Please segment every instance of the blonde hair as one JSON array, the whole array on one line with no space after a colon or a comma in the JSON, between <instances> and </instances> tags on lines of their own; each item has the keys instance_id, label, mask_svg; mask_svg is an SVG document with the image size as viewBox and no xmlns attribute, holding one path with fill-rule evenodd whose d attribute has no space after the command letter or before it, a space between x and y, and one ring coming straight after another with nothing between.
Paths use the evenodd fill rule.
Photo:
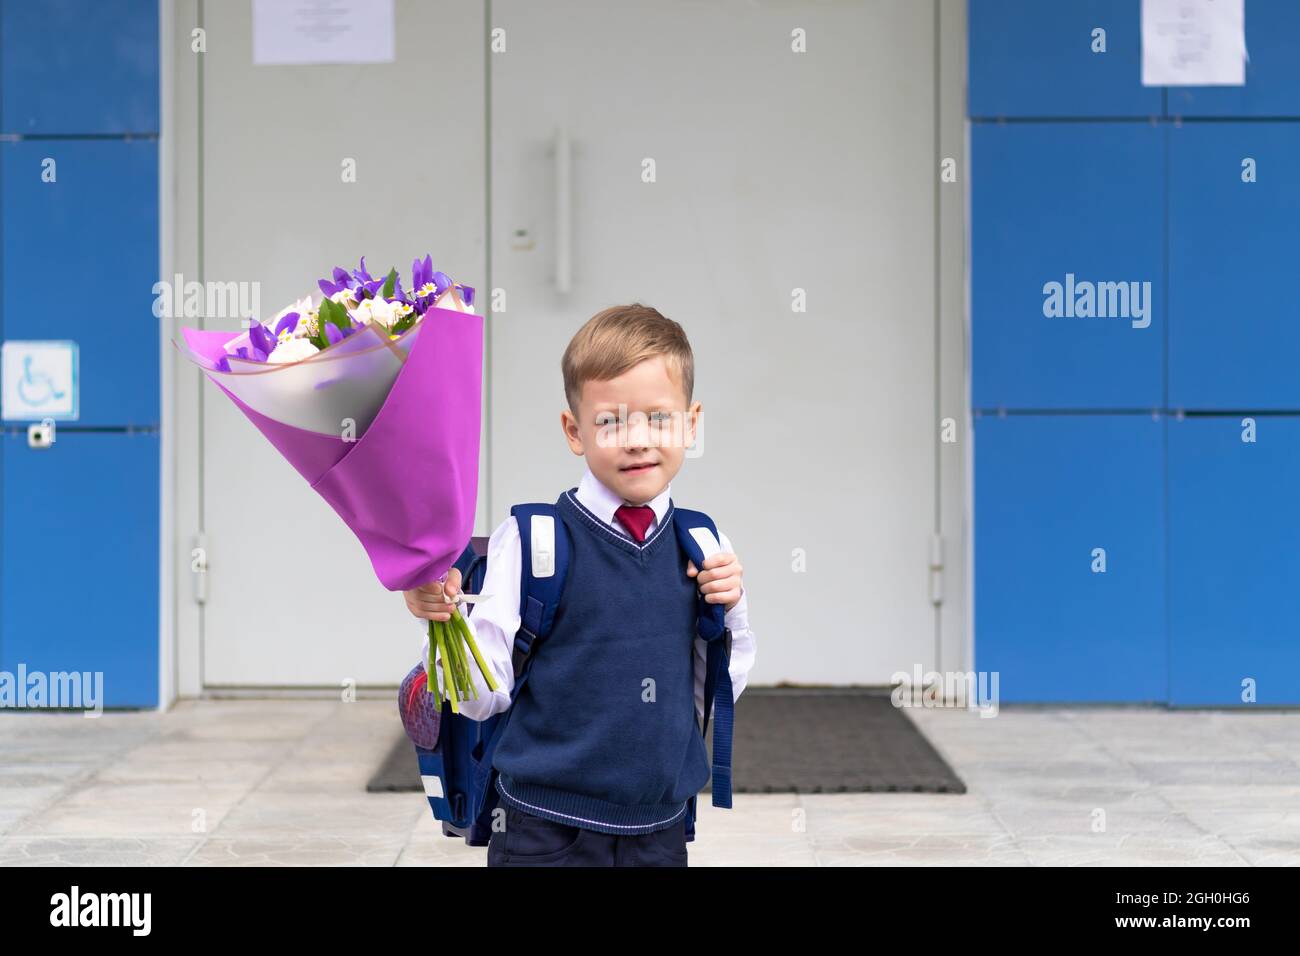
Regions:
<instances>
[{"instance_id":1,"label":"blonde hair","mask_svg":"<svg viewBox=\"0 0 1300 956\"><path fill-rule=\"evenodd\" d=\"M571 411L576 418L583 385L588 381L603 381L615 378L647 359L660 355L664 355L671 371L677 375L689 406L693 393L694 366L692 350L685 332L678 323L665 317L654 308L638 303L605 308L587 321L572 338L562 357L562 368L566 397Z\"/></svg>"}]
</instances>

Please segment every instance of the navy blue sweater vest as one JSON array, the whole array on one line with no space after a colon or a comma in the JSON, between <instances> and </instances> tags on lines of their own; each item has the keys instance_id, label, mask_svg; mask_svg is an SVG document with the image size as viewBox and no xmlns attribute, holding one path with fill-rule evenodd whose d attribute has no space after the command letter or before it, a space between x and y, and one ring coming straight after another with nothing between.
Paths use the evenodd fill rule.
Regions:
<instances>
[{"instance_id":1,"label":"navy blue sweater vest","mask_svg":"<svg viewBox=\"0 0 1300 956\"><path fill-rule=\"evenodd\" d=\"M551 632L534 653L529 677L512 706L494 756L498 791L503 801L529 813L574 826L616 834L640 834L668 827L684 816L687 798L697 794L711 777L708 756L695 714L693 644L697 629L696 584L686 573L686 558L676 539L672 504L650 537L641 545L608 526L579 503L571 490L558 498L557 507L571 539L570 564Z\"/></svg>"}]
</instances>

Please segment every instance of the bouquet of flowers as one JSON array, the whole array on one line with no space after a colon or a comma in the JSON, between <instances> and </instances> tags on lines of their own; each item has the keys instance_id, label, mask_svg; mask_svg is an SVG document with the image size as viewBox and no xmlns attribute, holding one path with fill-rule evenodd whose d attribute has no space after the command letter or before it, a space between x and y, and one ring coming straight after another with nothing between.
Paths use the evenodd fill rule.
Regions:
<instances>
[{"instance_id":1,"label":"bouquet of flowers","mask_svg":"<svg viewBox=\"0 0 1300 956\"><path fill-rule=\"evenodd\" d=\"M430 256L412 262L411 291L404 291L396 268L377 278L369 274L363 258L352 273L340 268L318 283L322 296L316 304L309 295L286 307L267 323L253 320L240 332L182 329L188 355L341 517L362 544L382 585L390 590L406 590L445 575L471 536L476 503L480 430L483 320L473 310L474 290L433 269ZM492 689L497 687L462 617L454 613L451 621L429 624L428 689L442 709L438 681L432 678L435 648L440 649L450 707L477 695L469 673L466 646ZM412 474L429 476L428 483L413 483Z\"/></svg>"}]
</instances>

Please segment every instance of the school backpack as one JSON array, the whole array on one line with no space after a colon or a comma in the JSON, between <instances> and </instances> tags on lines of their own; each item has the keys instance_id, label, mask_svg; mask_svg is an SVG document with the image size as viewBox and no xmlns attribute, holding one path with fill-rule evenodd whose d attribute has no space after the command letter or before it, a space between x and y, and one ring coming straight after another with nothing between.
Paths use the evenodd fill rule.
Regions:
<instances>
[{"instance_id":1,"label":"school backpack","mask_svg":"<svg viewBox=\"0 0 1300 956\"><path fill-rule=\"evenodd\" d=\"M570 547L568 532L553 503L532 503L512 506L521 539L521 625L514 639L513 658L515 680L508 709L481 722L451 711L446 699L438 716L435 744L428 748L413 735L424 790L435 818L441 822L443 835L462 838L471 846L487 846L491 833L492 814L498 803L492 756L521 690L527 682L533 657L550 632L567 572ZM733 691L729 668L731 636L724 623L725 609L721 604L707 602L697 590L697 635L707 643L702 732L706 736L711 713L714 726L711 777L712 805L724 808L732 807L731 752L734 712ZM673 518L678 545L699 569L708 555L720 550L716 526L705 513L673 507ZM471 542L454 565L461 573L465 593L480 593L486 572L486 555ZM399 707L405 715L412 691L425 694L423 662L412 671L399 692ZM697 794L687 799L686 839L693 842Z\"/></svg>"}]
</instances>

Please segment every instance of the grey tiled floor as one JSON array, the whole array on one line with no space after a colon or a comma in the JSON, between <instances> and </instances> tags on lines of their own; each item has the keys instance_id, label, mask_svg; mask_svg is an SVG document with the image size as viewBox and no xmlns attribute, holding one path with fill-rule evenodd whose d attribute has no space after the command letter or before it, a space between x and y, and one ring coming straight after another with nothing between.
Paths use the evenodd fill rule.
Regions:
<instances>
[{"instance_id":1,"label":"grey tiled floor","mask_svg":"<svg viewBox=\"0 0 1300 956\"><path fill-rule=\"evenodd\" d=\"M732 811L714 809L703 797L690 865L1300 865L1300 712L1173 712L1145 709L1004 709L992 719L953 709L907 710L968 785L965 795L881 794L736 795ZM367 794L363 786L399 727L393 702L387 698L349 703L314 700L213 700L181 702L168 713L109 713L98 719L50 713L0 712L0 865L485 865L485 851L441 836L422 794Z\"/></svg>"}]
</instances>

